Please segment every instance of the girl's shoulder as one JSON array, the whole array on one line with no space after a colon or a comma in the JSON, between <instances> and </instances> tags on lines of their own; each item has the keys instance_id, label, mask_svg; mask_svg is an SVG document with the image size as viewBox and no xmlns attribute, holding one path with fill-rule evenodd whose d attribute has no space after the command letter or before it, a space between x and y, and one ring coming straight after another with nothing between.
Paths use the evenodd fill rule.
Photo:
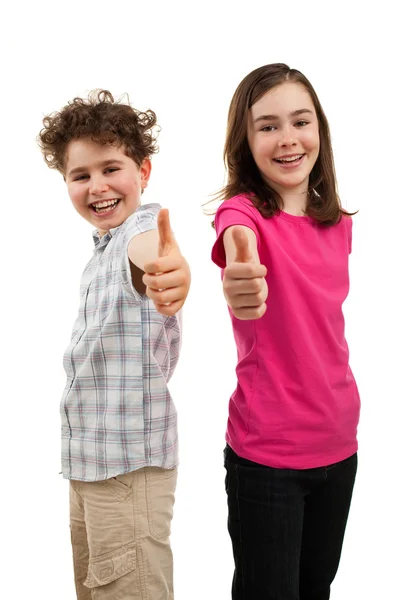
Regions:
<instances>
[{"instance_id":1,"label":"girl's shoulder","mask_svg":"<svg viewBox=\"0 0 400 600\"><path fill-rule=\"evenodd\" d=\"M243 207L247 207L251 209L256 210L253 204L248 195L242 193L223 201L219 207L218 210L225 208Z\"/></svg>"},{"instance_id":2,"label":"girl's shoulder","mask_svg":"<svg viewBox=\"0 0 400 600\"><path fill-rule=\"evenodd\" d=\"M341 219L340 222L345 231L345 235L347 236L348 249L350 255L352 251L352 231L353 221L352 216L347 214L343 214Z\"/></svg>"},{"instance_id":3,"label":"girl's shoulder","mask_svg":"<svg viewBox=\"0 0 400 600\"><path fill-rule=\"evenodd\" d=\"M256 208L248 195L244 194L240 194L223 201L218 208L216 212L216 218L218 219L224 213L232 211L237 211L246 214L254 220L256 220L261 216L259 212Z\"/></svg>"}]
</instances>

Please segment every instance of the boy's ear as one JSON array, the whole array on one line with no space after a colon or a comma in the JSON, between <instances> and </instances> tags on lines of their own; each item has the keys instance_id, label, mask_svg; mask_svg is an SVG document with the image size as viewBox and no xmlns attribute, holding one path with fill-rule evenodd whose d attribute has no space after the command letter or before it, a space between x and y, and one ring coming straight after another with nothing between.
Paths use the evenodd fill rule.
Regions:
<instances>
[{"instance_id":1,"label":"boy's ear","mask_svg":"<svg viewBox=\"0 0 400 600\"><path fill-rule=\"evenodd\" d=\"M141 180L141 186L142 190L147 187L151 172L152 167L150 159L146 158L142 161L142 163L140 168Z\"/></svg>"}]
</instances>

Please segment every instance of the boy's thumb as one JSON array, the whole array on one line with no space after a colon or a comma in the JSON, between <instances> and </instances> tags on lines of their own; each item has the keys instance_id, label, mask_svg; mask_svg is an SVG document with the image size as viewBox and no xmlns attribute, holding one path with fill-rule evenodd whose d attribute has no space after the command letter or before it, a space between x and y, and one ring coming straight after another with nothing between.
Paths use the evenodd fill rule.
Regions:
<instances>
[{"instance_id":1,"label":"boy's thumb","mask_svg":"<svg viewBox=\"0 0 400 600\"><path fill-rule=\"evenodd\" d=\"M174 244L174 239L170 224L169 213L168 209L161 209L158 214L158 218L157 222L159 238L159 251L158 253L160 257L167 256L171 248Z\"/></svg>"}]
</instances>

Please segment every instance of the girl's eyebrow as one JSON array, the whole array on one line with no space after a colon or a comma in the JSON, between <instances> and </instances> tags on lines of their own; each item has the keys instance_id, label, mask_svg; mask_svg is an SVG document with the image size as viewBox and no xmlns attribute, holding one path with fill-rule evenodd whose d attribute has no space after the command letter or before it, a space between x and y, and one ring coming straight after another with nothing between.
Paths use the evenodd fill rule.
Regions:
<instances>
[{"instance_id":1,"label":"girl's eyebrow","mask_svg":"<svg viewBox=\"0 0 400 600\"><path fill-rule=\"evenodd\" d=\"M114 164L119 166L123 166L123 162L119 160L113 159L109 159L98 163L98 165L96 166L102 167L109 166L107 165ZM68 176L74 175L74 174L86 171L88 170L88 167L82 166L83 167L78 167L73 169L69 171Z\"/></svg>"},{"instance_id":2,"label":"girl's eyebrow","mask_svg":"<svg viewBox=\"0 0 400 600\"><path fill-rule=\"evenodd\" d=\"M256 123L260 121L264 121L279 120L279 116L277 115L261 115L254 120L253 123ZM313 114L313 111L309 109L303 108L304 109L299 109L291 113L290 112L290 117L299 116L299 115L308 113L309 114Z\"/></svg>"}]
</instances>

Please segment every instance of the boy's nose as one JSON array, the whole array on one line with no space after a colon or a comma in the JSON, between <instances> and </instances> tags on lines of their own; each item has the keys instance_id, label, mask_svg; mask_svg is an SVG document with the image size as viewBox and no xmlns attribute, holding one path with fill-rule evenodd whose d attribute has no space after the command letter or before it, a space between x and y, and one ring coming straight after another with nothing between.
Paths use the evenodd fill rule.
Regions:
<instances>
[{"instance_id":1,"label":"boy's nose","mask_svg":"<svg viewBox=\"0 0 400 600\"><path fill-rule=\"evenodd\" d=\"M93 177L92 176L90 188L90 193L94 195L96 195L102 193L107 192L109 188L105 179L100 177L95 178Z\"/></svg>"}]
</instances>

